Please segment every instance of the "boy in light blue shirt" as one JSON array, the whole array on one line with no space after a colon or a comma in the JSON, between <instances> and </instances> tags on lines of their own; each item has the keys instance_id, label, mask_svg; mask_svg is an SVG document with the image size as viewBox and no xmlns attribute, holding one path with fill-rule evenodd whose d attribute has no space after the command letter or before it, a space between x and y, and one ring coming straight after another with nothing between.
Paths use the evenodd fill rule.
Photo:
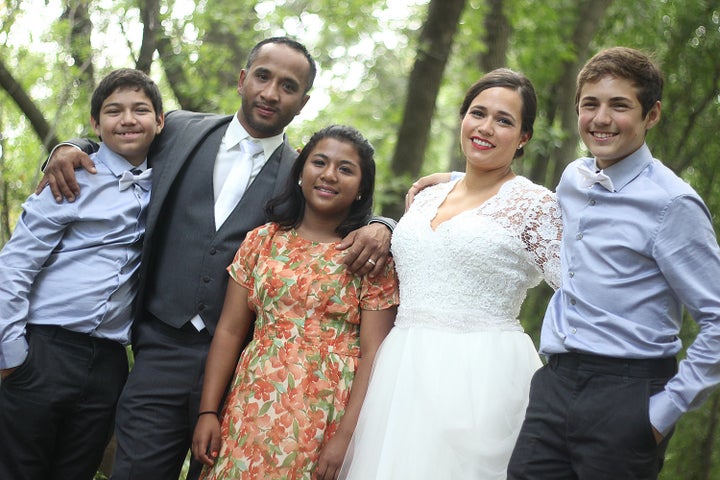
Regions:
<instances>
[{"instance_id":1,"label":"boy in light blue shirt","mask_svg":"<svg viewBox=\"0 0 720 480\"><path fill-rule=\"evenodd\" d=\"M644 134L660 120L663 80L660 71L644 53L629 48L617 47L603 50L589 60L578 75L576 99L579 135L594 157L578 159L566 167L556 191L563 215L563 237L561 249L562 285L553 295L543 321L540 350L549 360L533 377L527 414L508 468L509 479L657 479L674 425L684 412L700 406L720 382L720 253L708 209L696 191L650 154ZM676 356L682 348L679 334L685 307L699 327L699 333L677 368Z\"/></svg>"},{"instance_id":2,"label":"boy in light blue shirt","mask_svg":"<svg viewBox=\"0 0 720 480\"><path fill-rule=\"evenodd\" d=\"M124 346L129 342L147 208L150 197L151 169L147 168L146 156L153 139L163 129L164 117L159 88L148 76L138 70L122 69L111 72L100 82L91 99L91 125L103 143L93 158L98 174L77 171L84 195L72 203L57 204L49 189L28 198L11 239L0 253L0 446L0 478L27 479L93 479L112 431L116 402L127 377L128 365Z\"/></svg>"}]
</instances>

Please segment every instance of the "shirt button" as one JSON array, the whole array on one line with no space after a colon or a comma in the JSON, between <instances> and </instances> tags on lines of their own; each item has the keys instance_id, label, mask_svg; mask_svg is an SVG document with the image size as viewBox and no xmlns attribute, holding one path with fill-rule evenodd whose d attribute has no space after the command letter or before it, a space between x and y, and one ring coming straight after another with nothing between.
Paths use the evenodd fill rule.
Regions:
<instances>
[{"instance_id":1,"label":"shirt button","mask_svg":"<svg viewBox=\"0 0 720 480\"><path fill-rule=\"evenodd\" d=\"M202 281L205 283L209 283L211 279L210 278L209 276L203 276Z\"/></svg>"},{"instance_id":2,"label":"shirt button","mask_svg":"<svg viewBox=\"0 0 720 480\"><path fill-rule=\"evenodd\" d=\"M210 255L215 255L216 253L216 249L215 247L211 247L209 251Z\"/></svg>"},{"instance_id":3,"label":"shirt button","mask_svg":"<svg viewBox=\"0 0 720 480\"><path fill-rule=\"evenodd\" d=\"M571 305L576 305L576 301L575 299L571 299L570 302Z\"/></svg>"},{"instance_id":4,"label":"shirt button","mask_svg":"<svg viewBox=\"0 0 720 480\"><path fill-rule=\"evenodd\" d=\"M197 306L199 312L202 312L205 308L205 304L201 302L201 303L198 304L198 308Z\"/></svg>"},{"instance_id":5,"label":"shirt button","mask_svg":"<svg viewBox=\"0 0 720 480\"><path fill-rule=\"evenodd\" d=\"M577 241L578 240L581 240L583 238L583 234L582 233L578 233L576 236Z\"/></svg>"},{"instance_id":6,"label":"shirt button","mask_svg":"<svg viewBox=\"0 0 720 480\"><path fill-rule=\"evenodd\" d=\"M596 204L596 200L595 199L591 199L589 203L592 207L593 206Z\"/></svg>"},{"instance_id":7,"label":"shirt button","mask_svg":"<svg viewBox=\"0 0 720 480\"><path fill-rule=\"evenodd\" d=\"M574 272L570 271L572 272L568 272L570 273L568 274L570 278L573 278L574 276Z\"/></svg>"},{"instance_id":8,"label":"shirt button","mask_svg":"<svg viewBox=\"0 0 720 480\"><path fill-rule=\"evenodd\" d=\"M577 329L576 328L572 328L571 331L572 334L576 334L577 333Z\"/></svg>"}]
</instances>

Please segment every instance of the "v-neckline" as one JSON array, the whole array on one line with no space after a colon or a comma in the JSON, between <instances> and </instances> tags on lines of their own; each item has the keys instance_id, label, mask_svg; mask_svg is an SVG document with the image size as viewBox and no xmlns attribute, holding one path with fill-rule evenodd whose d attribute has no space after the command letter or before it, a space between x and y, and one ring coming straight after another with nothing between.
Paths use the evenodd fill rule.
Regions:
<instances>
[{"instance_id":1,"label":"v-neckline","mask_svg":"<svg viewBox=\"0 0 720 480\"><path fill-rule=\"evenodd\" d=\"M497 197L507 184L511 183L519 177L517 175L512 178L502 183L495 193L480 203L474 206L461 211L437 224L433 227L433 223L437 216L440 208L454 189L459 183L461 179L455 181L455 184L451 186L439 203L435 207L435 212L433 216L429 221L429 227L432 232L437 232L440 228L442 226L458 217L470 212L476 211L486 205Z\"/></svg>"}]
</instances>

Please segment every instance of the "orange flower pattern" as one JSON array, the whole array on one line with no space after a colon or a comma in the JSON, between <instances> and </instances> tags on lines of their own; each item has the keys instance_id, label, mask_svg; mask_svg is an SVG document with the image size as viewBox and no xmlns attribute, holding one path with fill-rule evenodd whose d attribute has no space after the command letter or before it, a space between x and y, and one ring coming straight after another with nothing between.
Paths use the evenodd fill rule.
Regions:
<instances>
[{"instance_id":1,"label":"orange flower pattern","mask_svg":"<svg viewBox=\"0 0 720 480\"><path fill-rule=\"evenodd\" d=\"M230 277L249 290L249 306L256 314L253 338L241 355L221 417L222 445L214 467L203 471L201 479L310 479L323 443L335 433L348 400L360 353L359 336L360 310L382 310L398 304L397 282L391 260L384 274L372 279L349 274L342 262L346 251L335 250L336 244L310 242L298 236L295 230L283 230L271 222L249 233L228 269Z\"/></svg>"}]
</instances>

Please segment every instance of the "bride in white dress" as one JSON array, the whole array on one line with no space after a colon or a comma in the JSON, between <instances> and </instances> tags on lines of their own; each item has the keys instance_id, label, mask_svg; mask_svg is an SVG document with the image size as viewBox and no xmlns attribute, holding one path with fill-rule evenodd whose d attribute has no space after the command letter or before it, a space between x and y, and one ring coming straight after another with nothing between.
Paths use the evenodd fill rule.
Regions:
<instances>
[{"instance_id":1,"label":"bride in white dress","mask_svg":"<svg viewBox=\"0 0 720 480\"><path fill-rule=\"evenodd\" d=\"M422 190L393 233L392 248L400 284L400 304L396 323L377 354L368 392L339 478L358 480L387 479L395 480L504 479L509 458L524 417L531 377L541 363L533 344L517 319L526 291L544 279L556 289L559 282L560 209L552 192L512 172L511 164L532 136L536 102L533 86L523 75L502 68L486 75L470 88L461 108L461 146L466 158L466 176Z\"/></svg>"}]
</instances>

